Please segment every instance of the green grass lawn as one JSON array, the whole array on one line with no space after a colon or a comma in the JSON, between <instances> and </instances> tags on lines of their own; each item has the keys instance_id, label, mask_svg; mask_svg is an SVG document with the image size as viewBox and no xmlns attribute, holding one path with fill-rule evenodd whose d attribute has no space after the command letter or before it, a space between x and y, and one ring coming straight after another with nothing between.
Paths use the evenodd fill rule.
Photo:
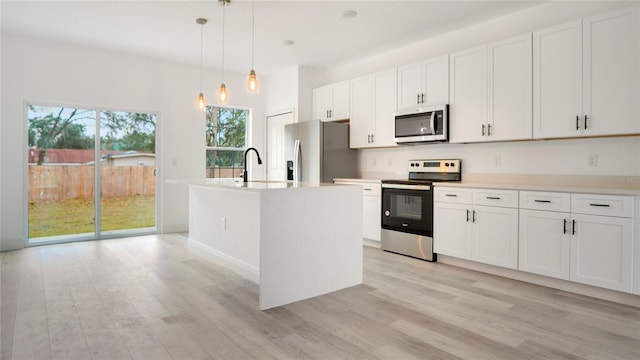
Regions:
<instances>
[{"instance_id":1,"label":"green grass lawn","mask_svg":"<svg viewBox=\"0 0 640 360\"><path fill-rule=\"evenodd\" d=\"M69 199L64 201L29 203L29 238L85 233L94 233L94 204L92 199ZM129 197L106 198L102 199L102 231L155 227L155 196L133 196Z\"/></svg>"}]
</instances>

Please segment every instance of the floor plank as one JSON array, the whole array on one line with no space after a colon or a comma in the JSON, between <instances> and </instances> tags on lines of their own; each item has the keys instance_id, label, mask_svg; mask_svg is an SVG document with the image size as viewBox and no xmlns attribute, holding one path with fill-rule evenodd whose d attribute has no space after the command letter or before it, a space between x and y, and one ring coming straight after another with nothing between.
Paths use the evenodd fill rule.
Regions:
<instances>
[{"instance_id":1,"label":"floor plank","mask_svg":"<svg viewBox=\"0 0 640 360\"><path fill-rule=\"evenodd\" d=\"M212 263L192 252L180 233L37 247L0 253L0 271L1 359L10 359L341 359L640 359L640 308L628 306L437 263L430 263L366 247L364 253L364 284L311 299L264 311L258 310L258 287L222 266Z\"/></svg>"}]
</instances>

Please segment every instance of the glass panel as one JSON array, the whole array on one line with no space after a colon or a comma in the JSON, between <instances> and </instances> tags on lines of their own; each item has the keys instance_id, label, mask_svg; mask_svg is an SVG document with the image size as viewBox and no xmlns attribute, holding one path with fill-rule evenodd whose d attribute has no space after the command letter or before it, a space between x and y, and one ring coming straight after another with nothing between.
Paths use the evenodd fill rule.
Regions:
<instances>
[{"instance_id":1,"label":"glass panel","mask_svg":"<svg viewBox=\"0 0 640 360\"><path fill-rule=\"evenodd\" d=\"M212 150L210 149L206 151L206 178L226 178L241 177L244 169L243 160L244 151L240 150Z\"/></svg>"},{"instance_id":2,"label":"glass panel","mask_svg":"<svg viewBox=\"0 0 640 360\"><path fill-rule=\"evenodd\" d=\"M393 195L392 204L392 213L394 217L420 221L422 218L422 197L418 196L398 195Z\"/></svg>"},{"instance_id":3,"label":"glass panel","mask_svg":"<svg viewBox=\"0 0 640 360\"><path fill-rule=\"evenodd\" d=\"M246 145L246 122L248 114L247 110L217 107L207 107L206 116L206 147L213 147L244 148Z\"/></svg>"},{"instance_id":4,"label":"glass panel","mask_svg":"<svg viewBox=\"0 0 640 360\"><path fill-rule=\"evenodd\" d=\"M75 234L93 235L95 231L94 210L94 172L96 120L95 111L85 109L28 105L28 236L31 241L40 241L47 237Z\"/></svg>"},{"instance_id":5,"label":"glass panel","mask_svg":"<svg viewBox=\"0 0 640 360\"><path fill-rule=\"evenodd\" d=\"M101 218L101 232L119 230L146 229L155 228L156 221L155 190L156 186L155 175L156 160L155 153L155 139L156 119L154 114L104 111L100 115L100 126Z\"/></svg>"}]
</instances>

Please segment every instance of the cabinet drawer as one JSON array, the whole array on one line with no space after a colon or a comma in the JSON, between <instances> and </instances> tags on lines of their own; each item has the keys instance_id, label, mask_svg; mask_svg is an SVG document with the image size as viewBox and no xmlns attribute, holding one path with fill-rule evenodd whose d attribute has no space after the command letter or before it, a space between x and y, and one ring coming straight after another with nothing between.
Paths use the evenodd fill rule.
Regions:
<instances>
[{"instance_id":1,"label":"cabinet drawer","mask_svg":"<svg viewBox=\"0 0 640 360\"><path fill-rule=\"evenodd\" d=\"M361 186L363 191L363 195L368 196L381 196L381 184L379 183L364 182L352 181L345 181L339 180L334 182L334 184L345 185L356 185Z\"/></svg>"},{"instance_id":2,"label":"cabinet drawer","mask_svg":"<svg viewBox=\"0 0 640 360\"><path fill-rule=\"evenodd\" d=\"M603 195L585 194L571 194L571 212L574 213L600 215L622 217L633 217L633 196L627 196Z\"/></svg>"},{"instance_id":3,"label":"cabinet drawer","mask_svg":"<svg viewBox=\"0 0 640 360\"><path fill-rule=\"evenodd\" d=\"M508 190L486 189L473 189L473 204L477 205L481 205L518 208L518 190Z\"/></svg>"},{"instance_id":4,"label":"cabinet drawer","mask_svg":"<svg viewBox=\"0 0 640 360\"><path fill-rule=\"evenodd\" d=\"M440 202L455 203L472 204L472 189L468 188L446 187L435 187L434 192L434 201Z\"/></svg>"},{"instance_id":5,"label":"cabinet drawer","mask_svg":"<svg viewBox=\"0 0 640 360\"><path fill-rule=\"evenodd\" d=\"M571 208L571 197L569 193L544 192L528 191L520 191L519 198L520 208L525 209L541 210L565 212L570 212Z\"/></svg>"}]
</instances>

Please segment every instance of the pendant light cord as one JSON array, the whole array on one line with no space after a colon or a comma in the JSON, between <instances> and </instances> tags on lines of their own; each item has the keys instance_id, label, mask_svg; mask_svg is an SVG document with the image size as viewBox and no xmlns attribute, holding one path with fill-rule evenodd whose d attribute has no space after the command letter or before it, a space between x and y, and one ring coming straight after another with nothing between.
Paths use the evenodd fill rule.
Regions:
<instances>
[{"instance_id":1,"label":"pendant light cord","mask_svg":"<svg viewBox=\"0 0 640 360\"><path fill-rule=\"evenodd\" d=\"M225 40L224 42L225 34L225 10L226 4L224 1L222 4L223 8L222 19L222 83L224 83L224 72L225 68L224 59L224 54Z\"/></svg>"},{"instance_id":2,"label":"pendant light cord","mask_svg":"<svg viewBox=\"0 0 640 360\"><path fill-rule=\"evenodd\" d=\"M200 66L201 74L200 81L201 79L201 92L202 94L203 82L203 30L204 24L201 24L201 62Z\"/></svg>"},{"instance_id":3,"label":"pendant light cord","mask_svg":"<svg viewBox=\"0 0 640 360\"><path fill-rule=\"evenodd\" d=\"M253 0L252 1L252 62L251 69L254 70L254 64L255 40L255 19L254 12L255 14L254 5L255 1Z\"/></svg>"}]
</instances>

